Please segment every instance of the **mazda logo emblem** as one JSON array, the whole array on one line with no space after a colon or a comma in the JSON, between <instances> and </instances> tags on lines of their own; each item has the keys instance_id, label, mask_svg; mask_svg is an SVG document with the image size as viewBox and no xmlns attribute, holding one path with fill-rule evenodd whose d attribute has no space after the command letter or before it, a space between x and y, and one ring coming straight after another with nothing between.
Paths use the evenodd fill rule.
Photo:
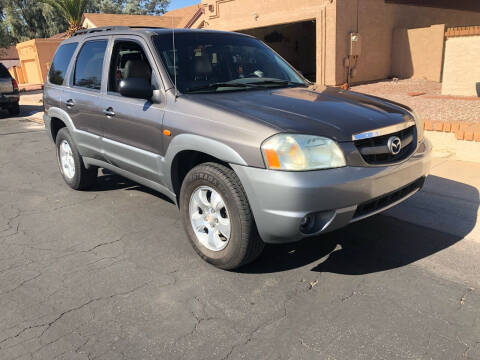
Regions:
<instances>
[{"instance_id":1,"label":"mazda logo emblem","mask_svg":"<svg viewBox=\"0 0 480 360\"><path fill-rule=\"evenodd\" d=\"M387 146L391 154L396 155L400 152L402 147L401 140L400 138L396 136L393 136L388 139Z\"/></svg>"}]
</instances>

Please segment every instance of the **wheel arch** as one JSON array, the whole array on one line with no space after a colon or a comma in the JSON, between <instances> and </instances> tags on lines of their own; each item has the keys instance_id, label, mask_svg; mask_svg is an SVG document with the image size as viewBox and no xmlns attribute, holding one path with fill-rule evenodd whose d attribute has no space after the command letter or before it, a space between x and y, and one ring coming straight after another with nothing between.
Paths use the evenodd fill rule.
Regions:
<instances>
[{"instance_id":1,"label":"wheel arch","mask_svg":"<svg viewBox=\"0 0 480 360\"><path fill-rule=\"evenodd\" d=\"M246 161L233 149L227 145L218 141L197 135L189 134L182 134L175 137L170 143L165 157L168 170L167 174L170 174L170 187L178 198L182 183L187 173L194 167L202 163L209 162L215 162L230 167L230 163L242 165L247 165Z\"/></svg>"},{"instance_id":2,"label":"wheel arch","mask_svg":"<svg viewBox=\"0 0 480 360\"><path fill-rule=\"evenodd\" d=\"M56 141L56 137L60 128L67 127L72 133L75 128L72 121L67 113L63 110L59 108L55 108L51 107L47 112L49 123L49 128L50 134L54 142Z\"/></svg>"}]
</instances>

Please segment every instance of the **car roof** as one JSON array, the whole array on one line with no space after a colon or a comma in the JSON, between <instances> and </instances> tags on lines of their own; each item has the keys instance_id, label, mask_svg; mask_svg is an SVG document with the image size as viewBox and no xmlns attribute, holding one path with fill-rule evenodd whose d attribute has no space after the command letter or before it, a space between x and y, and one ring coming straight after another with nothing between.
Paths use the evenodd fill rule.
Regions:
<instances>
[{"instance_id":1,"label":"car roof","mask_svg":"<svg viewBox=\"0 0 480 360\"><path fill-rule=\"evenodd\" d=\"M184 33L199 33L203 34L207 33L226 34L236 35L240 36L251 37L250 35L240 33L216 30L196 29L174 28L176 29L168 28L142 27L113 26L101 27L81 30L76 32L70 38L65 40L64 43L77 41L97 36L112 35L129 35L134 34L148 36L156 34L171 34L174 30L175 34Z\"/></svg>"}]
</instances>

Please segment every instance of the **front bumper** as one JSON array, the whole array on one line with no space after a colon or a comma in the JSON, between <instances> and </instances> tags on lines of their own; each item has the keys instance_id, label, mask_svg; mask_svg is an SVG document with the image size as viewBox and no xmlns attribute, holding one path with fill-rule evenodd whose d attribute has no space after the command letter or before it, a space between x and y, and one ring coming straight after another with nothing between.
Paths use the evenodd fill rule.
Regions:
<instances>
[{"instance_id":1,"label":"front bumper","mask_svg":"<svg viewBox=\"0 0 480 360\"><path fill-rule=\"evenodd\" d=\"M431 156L431 144L426 138L414 154L407 160L399 164L388 166L364 167L348 167L317 171L295 172L277 171L237 165L232 166L244 186L261 238L267 243L283 243L297 241L303 238L334 230L353 222L375 214L397 204L412 195L421 188L430 168ZM305 226L305 216L307 216L309 225Z\"/></svg>"}]
</instances>

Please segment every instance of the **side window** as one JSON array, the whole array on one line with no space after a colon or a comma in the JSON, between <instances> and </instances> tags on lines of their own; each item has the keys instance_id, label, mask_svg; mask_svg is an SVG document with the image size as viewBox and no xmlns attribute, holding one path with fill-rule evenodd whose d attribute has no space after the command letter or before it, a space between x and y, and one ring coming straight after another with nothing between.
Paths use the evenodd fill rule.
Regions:
<instances>
[{"instance_id":1,"label":"side window","mask_svg":"<svg viewBox=\"0 0 480 360\"><path fill-rule=\"evenodd\" d=\"M154 90L159 88L150 64L146 55L141 45L133 41L116 41L112 53L112 58L110 63L108 89L109 92L119 93L119 85L121 81L130 78L142 78L147 80L151 85Z\"/></svg>"},{"instance_id":2,"label":"side window","mask_svg":"<svg viewBox=\"0 0 480 360\"><path fill-rule=\"evenodd\" d=\"M58 85L62 85L64 81L65 74L72 58L78 43L69 43L60 46L56 52L53 60L50 67L48 78L50 83Z\"/></svg>"},{"instance_id":3,"label":"side window","mask_svg":"<svg viewBox=\"0 0 480 360\"><path fill-rule=\"evenodd\" d=\"M108 40L96 40L86 42L81 49L77 57L74 76L74 85L91 89L99 90L101 89L101 85L103 62Z\"/></svg>"}]
</instances>

